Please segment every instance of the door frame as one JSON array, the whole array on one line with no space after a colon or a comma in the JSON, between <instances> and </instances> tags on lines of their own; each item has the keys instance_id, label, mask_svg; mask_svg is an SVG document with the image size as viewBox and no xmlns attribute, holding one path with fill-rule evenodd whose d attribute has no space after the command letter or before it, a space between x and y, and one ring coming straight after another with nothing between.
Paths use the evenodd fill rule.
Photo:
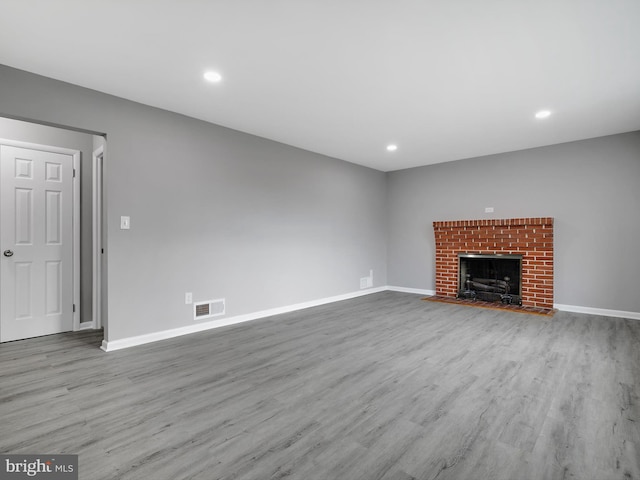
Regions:
<instances>
[{"instance_id":1,"label":"door frame","mask_svg":"<svg viewBox=\"0 0 640 480\"><path fill-rule=\"evenodd\" d=\"M73 294L73 331L80 329L80 312L81 314L80 295L80 205L81 153L79 150L45 145L34 143L0 138L0 145L5 145L15 147L71 155L73 166L72 191L72 222L73 226L72 239L72 246L73 254L72 258ZM3 213L0 208L0 215Z\"/></svg>"},{"instance_id":2,"label":"door frame","mask_svg":"<svg viewBox=\"0 0 640 480\"><path fill-rule=\"evenodd\" d=\"M103 327L102 310L102 302L103 266L102 262L104 245L103 244L103 171L105 151L105 146L103 145L92 152L92 196L92 233L93 251L92 260L93 264L92 275L92 314L93 316L91 324L88 328L99 329Z\"/></svg>"}]
</instances>

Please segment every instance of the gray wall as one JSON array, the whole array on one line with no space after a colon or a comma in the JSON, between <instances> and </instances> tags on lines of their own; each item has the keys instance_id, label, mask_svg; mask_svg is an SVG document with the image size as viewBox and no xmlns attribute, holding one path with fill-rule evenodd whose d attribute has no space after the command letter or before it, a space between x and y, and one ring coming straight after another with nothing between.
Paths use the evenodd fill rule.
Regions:
<instances>
[{"instance_id":1,"label":"gray wall","mask_svg":"<svg viewBox=\"0 0 640 480\"><path fill-rule=\"evenodd\" d=\"M390 285L435 290L434 240L432 222L438 220L529 217L551 216L555 218L555 303L559 304L636 312L640 312L638 242L640 238L640 131L547 147L440 164L393 172L388 175L389 222L388 253L388 279ZM495 207L495 213L484 213L485 207Z\"/></svg>"},{"instance_id":2,"label":"gray wall","mask_svg":"<svg viewBox=\"0 0 640 480\"><path fill-rule=\"evenodd\" d=\"M184 304L184 292L193 292L195 301L226 297L228 317L357 291L360 279L374 269L374 286L389 285L434 290L434 254L432 220L553 216L556 220L556 303L640 312L640 297L637 292L638 257L634 257L640 232L640 132L412 169L386 174L242 133L0 65L0 114L107 133L105 188L107 242L108 340L114 340L193 324L191 307ZM131 231L119 230L120 215L131 215ZM494 214L484 214L486 205L496 208Z\"/></svg>"},{"instance_id":3,"label":"gray wall","mask_svg":"<svg viewBox=\"0 0 640 480\"><path fill-rule=\"evenodd\" d=\"M0 138L8 139L77 150L81 150L81 190L80 194L81 226L81 293L81 299L80 322L90 322L92 318L92 163L93 139L92 135L0 117Z\"/></svg>"},{"instance_id":4,"label":"gray wall","mask_svg":"<svg viewBox=\"0 0 640 480\"><path fill-rule=\"evenodd\" d=\"M191 307L184 304L184 292L193 292L195 301L226 297L228 317L357 291L360 279L374 269L374 287L386 284L386 174L214 125L6 67L0 65L0 115L20 117L106 133L105 198L107 206L108 322L107 337L109 341L193 324ZM131 215L131 231L119 230L120 215Z\"/></svg>"}]
</instances>

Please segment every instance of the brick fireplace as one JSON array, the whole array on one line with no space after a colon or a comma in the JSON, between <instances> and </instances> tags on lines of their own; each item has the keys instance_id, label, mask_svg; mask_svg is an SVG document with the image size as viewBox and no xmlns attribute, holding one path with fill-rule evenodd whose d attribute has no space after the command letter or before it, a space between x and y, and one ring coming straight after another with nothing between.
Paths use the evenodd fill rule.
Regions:
<instances>
[{"instance_id":1,"label":"brick fireplace","mask_svg":"<svg viewBox=\"0 0 640 480\"><path fill-rule=\"evenodd\" d=\"M459 290L458 253L486 254L522 254L522 306L552 309L554 300L553 269L554 258L553 229L553 218L542 218L529 218L447 221L433 222L436 252L436 295L455 298Z\"/></svg>"}]
</instances>

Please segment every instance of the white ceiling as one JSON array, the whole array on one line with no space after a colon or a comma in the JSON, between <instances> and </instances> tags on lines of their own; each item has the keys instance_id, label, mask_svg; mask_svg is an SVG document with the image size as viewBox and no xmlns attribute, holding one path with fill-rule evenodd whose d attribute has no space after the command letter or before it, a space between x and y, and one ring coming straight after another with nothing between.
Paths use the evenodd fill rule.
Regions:
<instances>
[{"instance_id":1,"label":"white ceiling","mask_svg":"<svg viewBox=\"0 0 640 480\"><path fill-rule=\"evenodd\" d=\"M640 129L640 0L95 0L2 0L0 19L0 63L180 113L362 165L386 171L582 139ZM220 84L208 84L201 78L206 69L218 70L224 77ZM546 121L536 120L533 113L544 108L554 112ZM388 143L397 143L398 150L392 153L385 150Z\"/></svg>"}]
</instances>

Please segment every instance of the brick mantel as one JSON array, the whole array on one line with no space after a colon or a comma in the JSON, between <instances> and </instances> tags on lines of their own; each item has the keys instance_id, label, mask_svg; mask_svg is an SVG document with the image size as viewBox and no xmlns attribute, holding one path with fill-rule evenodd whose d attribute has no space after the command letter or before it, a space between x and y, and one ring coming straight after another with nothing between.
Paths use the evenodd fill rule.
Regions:
<instances>
[{"instance_id":1,"label":"brick mantel","mask_svg":"<svg viewBox=\"0 0 640 480\"><path fill-rule=\"evenodd\" d=\"M553 308L553 266L554 262L553 233L553 217L523 218L505 219L441 221L433 222L436 251L436 295L455 297L458 292L458 253L495 254L522 254L522 301L524 306L547 308Z\"/></svg>"}]
</instances>

